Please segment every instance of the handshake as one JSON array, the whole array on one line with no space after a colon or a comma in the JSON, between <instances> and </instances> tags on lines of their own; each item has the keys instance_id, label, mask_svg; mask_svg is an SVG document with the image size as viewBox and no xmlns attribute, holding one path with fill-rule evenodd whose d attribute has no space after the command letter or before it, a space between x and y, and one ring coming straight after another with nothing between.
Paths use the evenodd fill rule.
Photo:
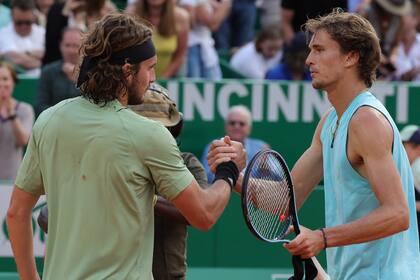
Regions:
<instances>
[{"instance_id":1,"label":"handshake","mask_svg":"<svg viewBox=\"0 0 420 280\"><path fill-rule=\"evenodd\" d=\"M208 153L207 158L208 164L212 172L217 174L216 172L219 166L223 166L223 168L229 168L228 166L229 162L231 168L235 168L240 172L245 168L246 164L246 152L241 142L231 140L229 136L226 136L218 140L214 140L211 145ZM238 181L234 180L233 188L236 191L240 192L240 187L241 177ZM216 180L221 179L216 176Z\"/></svg>"}]
</instances>

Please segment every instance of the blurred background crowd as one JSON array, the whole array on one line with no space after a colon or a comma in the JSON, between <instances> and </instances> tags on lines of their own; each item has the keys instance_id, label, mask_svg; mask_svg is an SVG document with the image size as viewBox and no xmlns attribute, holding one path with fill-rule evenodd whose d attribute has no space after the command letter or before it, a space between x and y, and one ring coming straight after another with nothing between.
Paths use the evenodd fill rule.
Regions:
<instances>
[{"instance_id":1,"label":"blurred background crowd","mask_svg":"<svg viewBox=\"0 0 420 280\"><path fill-rule=\"evenodd\" d=\"M318 1L300 0L112 0L0 0L0 60L10 61L17 73L32 77L42 77L51 73L51 64L61 60L60 66L66 77L73 81L72 72L79 59L76 54L81 38L77 33L82 34L91 28L92 24L104 15L115 10L119 10L142 17L153 25L155 31L153 40L157 48L158 57L157 76L162 79L181 77L202 78L216 80L224 78L219 64L225 64L240 77L258 79L283 80L311 80L304 64L307 49L307 37L300 32L307 18L311 18L331 12L333 8L339 7L345 11L360 13L370 21L379 35L383 54L378 75L378 80L397 81L416 81L420 79L419 8L419 0L322 0Z\"/></svg>"}]
</instances>

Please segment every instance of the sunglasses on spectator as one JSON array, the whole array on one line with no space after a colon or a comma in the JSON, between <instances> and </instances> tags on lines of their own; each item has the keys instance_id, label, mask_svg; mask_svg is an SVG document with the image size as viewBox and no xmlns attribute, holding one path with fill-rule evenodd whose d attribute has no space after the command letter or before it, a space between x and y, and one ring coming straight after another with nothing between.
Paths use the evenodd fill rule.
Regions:
<instances>
[{"instance_id":1,"label":"sunglasses on spectator","mask_svg":"<svg viewBox=\"0 0 420 280\"><path fill-rule=\"evenodd\" d=\"M246 122L242 121L228 121L228 125L233 126L239 125L240 127L244 127L246 124Z\"/></svg>"},{"instance_id":2,"label":"sunglasses on spectator","mask_svg":"<svg viewBox=\"0 0 420 280\"><path fill-rule=\"evenodd\" d=\"M19 26L24 25L32 25L34 22L30 20L18 20L14 22L15 24Z\"/></svg>"}]
</instances>

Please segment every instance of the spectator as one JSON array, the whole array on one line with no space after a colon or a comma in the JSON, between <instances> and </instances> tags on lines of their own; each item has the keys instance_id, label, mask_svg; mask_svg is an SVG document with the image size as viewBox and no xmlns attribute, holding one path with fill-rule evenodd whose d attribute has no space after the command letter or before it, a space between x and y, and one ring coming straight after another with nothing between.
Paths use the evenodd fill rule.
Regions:
<instances>
[{"instance_id":1,"label":"spectator","mask_svg":"<svg viewBox=\"0 0 420 280\"><path fill-rule=\"evenodd\" d=\"M319 0L315 1L311 0L281 0L281 26L283 29L285 39L288 43L294 38L295 33L302 31L302 26L308 19L317 17L331 12L334 8L339 7L345 10L347 9L347 0Z\"/></svg>"},{"instance_id":2,"label":"spectator","mask_svg":"<svg viewBox=\"0 0 420 280\"><path fill-rule=\"evenodd\" d=\"M368 7L372 0L348 0L347 3L347 11L351 13L357 13L363 16L366 16L366 11Z\"/></svg>"},{"instance_id":3,"label":"spectator","mask_svg":"<svg viewBox=\"0 0 420 280\"><path fill-rule=\"evenodd\" d=\"M31 0L14 0L11 2L12 18L13 22L6 26L0 29L1 38L0 43L0 55L4 56L10 62L24 69L27 76L38 77L40 73L41 60L44 52L44 43L45 29L35 24L35 3Z\"/></svg>"},{"instance_id":4,"label":"spectator","mask_svg":"<svg viewBox=\"0 0 420 280\"><path fill-rule=\"evenodd\" d=\"M82 39L80 30L74 27L68 27L64 30L60 45L60 49L63 59L49 64L43 67L39 81L35 101L35 112L37 116L44 110L52 106L65 99L75 97L80 95L80 91L75 87L76 81L74 71L79 59L79 51Z\"/></svg>"},{"instance_id":5,"label":"spectator","mask_svg":"<svg viewBox=\"0 0 420 280\"><path fill-rule=\"evenodd\" d=\"M306 43L306 37L304 33L300 32L295 34L295 36L290 43L286 43L284 47L284 52L283 57L283 61L273 68L268 71L266 75L266 79L273 80L311 80L310 74L305 63L306 58L308 54L308 49Z\"/></svg>"},{"instance_id":6,"label":"spectator","mask_svg":"<svg viewBox=\"0 0 420 280\"><path fill-rule=\"evenodd\" d=\"M46 23L48 12L50 8L54 3L54 0L35 0L36 8L36 14L38 22L38 24L44 27L45 28L46 27Z\"/></svg>"},{"instance_id":7,"label":"spectator","mask_svg":"<svg viewBox=\"0 0 420 280\"><path fill-rule=\"evenodd\" d=\"M264 29L269 26L274 26L275 24L278 28L279 27L281 23L280 12L280 6L281 0L265 0L261 1L257 1L257 3L260 25L261 23L261 28Z\"/></svg>"},{"instance_id":8,"label":"spectator","mask_svg":"<svg viewBox=\"0 0 420 280\"><path fill-rule=\"evenodd\" d=\"M367 18L374 28L380 40L382 54L381 58L381 62L378 69L378 79L387 80L391 79L395 70L395 66L392 62L391 58L399 42L399 35L402 34L402 17L408 14L411 8L411 4L410 0L372 0L372 1L367 10Z\"/></svg>"},{"instance_id":9,"label":"spectator","mask_svg":"<svg viewBox=\"0 0 420 280\"><path fill-rule=\"evenodd\" d=\"M10 64L4 62L0 62L0 180L14 180L16 176L20 163L22 159L23 147L27 144L33 123L34 117L32 108L29 104L15 100L12 96L13 91L15 86L18 81L16 73Z\"/></svg>"},{"instance_id":10,"label":"spectator","mask_svg":"<svg viewBox=\"0 0 420 280\"><path fill-rule=\"evenodd\" d=\"M214 36L217 50L225 52L231 51L232 49L240 47L251 41L254 37L254 28L256 19L257 9L255 2L255 0L221 0L221 2L226 1L233 1L230 12L221 25L218 30L215 31Z\"/></svg>"},{"instance_id":11,"label":"spectator","mask_svg":"<svg viewBox=\"0 0 420 280\"><path fill-rule=\"evenodd\" d=\"M223 1L232 1L232 7L229 14L222 23L217 31L213 35L216 42L216 49L225 52L229 51L233 48L241 47L252 40L254 37L254 28L257 15L257 7L255 4L255 0L220 0Z\"/></svg>"},{"instance_id":12,"label":"spectator","mask_svg":"<svg viewBox=\"0 0 420 280\"><path fill-rule=\"evenodd\" d=\"M64 2L59 2L52 5L48 13L45 40L45 54L42 61L43 65L53 62L62 58L59 45L62 32L65 27L76 27L80 29L84 32L88 30L94 23L110 12L116 10L115 5L109 0L67 0Z\"/></svg>"},{"instance_id":13,"label":"spectator","mask_svg":"<svg viewBox=\"0 0 420 280\"><path fill-rule=\"evenodd\" d=\"M416 125L407 125L400 132L404 147L407 153L408 159L411 165L413 173L415 189L416 204L417 218L418 229L420 235L420 127Z\"/></svg>"},{"instance_id":14,"label":"spectator","mask_svg":"<svg viewBox=\"0 0 420 280\"><path fill-rule=\"evenodd\" d=\"M226 118L225 125L225 132L232 140L237 141L242 143L246 151L247 155L247 162L259 151L266 148L269 148L269 145L263 141L258 139L248 138L251 133L252 125L252 117L250 111L245 106L241 105L237 105L230 108ZM211 171L209 166L207 162L207 154L209 150L211 143L209 143L205 148L201 158L201 162L203 165L206 171L209 183L213 183L214 175Z\"/></svg>"},{"instance_id":15,"label":"spectator","mask_svg":"<svg viewBox=\"0 0 420 280\"><path fill-rule=\"evenodd\" d=\"M280 30L274 26L268 26L257 35L256 40L245 45L235 52L230 61L231 66L237 71L246 77L258 79L264 79L267 71L275 66L280 61L282 54L282 50L283 38Z\"/></svg>"},{"instance_id":16,"label":"spectator","mask_svg":"<svg viewBox=\"0 0 420 280\"><path fill-rule=\"evenodd\" d=\"M158 280L185 279L187 266L186 259L186 249L187 227L188 223L173 205L162 197L158 196L157 204L154 209L155 215L155 231L153 261L153 274L154 280ZM179 113L174 102L169 97L166 89L153 84L145 94L142 104L131 106L131 109L143 116L161 123L169 130L174 138L177 138L181 133L183 121L181 112ZM186 166L202 188L208 188L206 172L200 162L192 153L182 152L181 155ZM168 209L171 213L168 216Z\"/></svg>"},{"instance_id":17,"label":"spectator","mask_svg":"<svg viewBox=\"0 0 420 280\"><path fill-rule=\"evenodd\" d=\"M401 36L402 37L396 52L395 65L396 70L395 72L395 76L397 80L408 81L420 81L420 34L418 33L416 28L418 23L417 10L412 10L414 11L407 15L403 19L403 27L404 31Z\"/></svg>"},{"instance_id":18,"label":"spectator","mask_svg":"<svg viewBox=\"0 0 420 280\"><path fill-rule=\"evenodd\" d=\"M157 78L162 78L166 79L176 77L182 66L186 57L188 40L188 33L190 29L188 12L184 9L175 5L175 1L171 0L161 0L157 1L151 0L138 0L132 5L127 7L128 13L137 15L151 22L154 26L153 41L156 48L156 53L159 58L156 67L156 74Z\"/></svg>"},{"instance_id":19,"label":"spectator","mask_svg":"<svg viewBox=\"0 0 420 280\"><path fill-rule=\"evenodd\" d=\"M11 13L10 9L6 6L1 3L4 2L0 0L0 28L1 28L7 25L11 22Z\"/></svg>"},{"instance_id":20,"label":"spectator","mask_svg":"<svg viewBox=\"0 0 420 280\"><path fill-rule=\"evenodd\" d=\"M217 80L222 78L222 74L219 63L218 55L214 45L214 40L212 39L211 32L217 29L225 18L230 9L230 0L217 1L215 0L181 0L180 4L188 10L191 16L191 24L192 28L189 34L188 45L187 72L187 77L196 78L203 78Z\"/></svg>"}]
</instances>

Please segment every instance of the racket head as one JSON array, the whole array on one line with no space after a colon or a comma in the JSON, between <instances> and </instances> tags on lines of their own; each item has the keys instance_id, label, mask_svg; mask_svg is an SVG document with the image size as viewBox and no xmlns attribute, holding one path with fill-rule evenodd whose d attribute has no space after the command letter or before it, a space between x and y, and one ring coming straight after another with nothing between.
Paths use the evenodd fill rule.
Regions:
<instances>
[{"instance_id":1,"label":"racket head","mask_svg":"<svg viewBox=\"0 0 420 280\"><path fill-rule=\"evenodd\" d=\"M286 163L280 154L275 151L266 149L259 152L252 158L245 171L244 177L242 185L241 201L244 218L249 229L255 236L261 240L268 242L275 242L286 243L291 242L286 237L290 225L294 225L295 233L299 234L299 224L297 219L293 186L290 173Z\"/></svg>"}]
</instances>

